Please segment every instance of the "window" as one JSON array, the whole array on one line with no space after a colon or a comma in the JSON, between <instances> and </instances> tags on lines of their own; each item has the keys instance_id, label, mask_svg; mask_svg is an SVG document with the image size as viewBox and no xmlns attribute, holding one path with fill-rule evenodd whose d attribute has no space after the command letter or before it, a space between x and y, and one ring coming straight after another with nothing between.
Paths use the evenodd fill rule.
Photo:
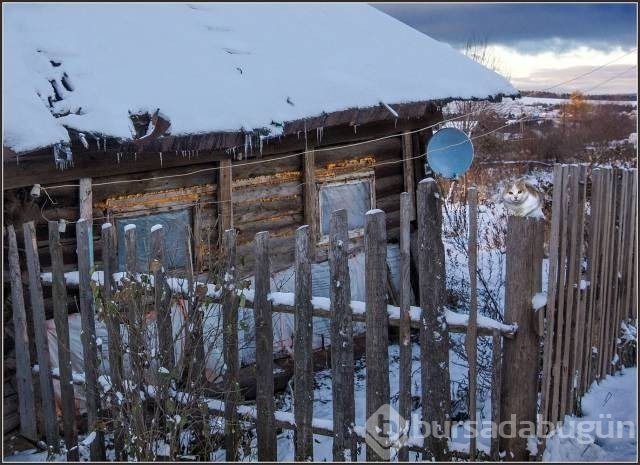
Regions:
<instances>
[{"instance_id":1,"label":"window","mask_svg":"<svg viewBox=\"0 0 640 465\"><path fill-rule=\"evenodd\" d=\"M147 271L150 248L150 238L151 228L158 223L163 226L165 238L165 267L168 269L183 268L187 266L188 255L185 237L190 233L192 222L191 209L183 209L175 211L168 211L149 213L144 215L127 217L115 217L118 241L118 266L120 271L124 271L126 262L125 241L124 227L128 224L136 224L136 250L138 271Z\"/></svg>"},{"instance_id":2,"label":"window","mask_svg":"<svg viewBox=\"0 0 640 465\"><path fill-rule=\"evenodd\" d=\"M368 177L363 179L353 179L340 182L328 183L320 185L318 195L319 199L320 223L320 233L325 240L328 235L330 230L330 223L331 213L336 210L343 209L347 209L348 225L349 232L364 230L365 213L372 208L373 202L373 185L372 178Z\"/></svg>"}]
</instances>

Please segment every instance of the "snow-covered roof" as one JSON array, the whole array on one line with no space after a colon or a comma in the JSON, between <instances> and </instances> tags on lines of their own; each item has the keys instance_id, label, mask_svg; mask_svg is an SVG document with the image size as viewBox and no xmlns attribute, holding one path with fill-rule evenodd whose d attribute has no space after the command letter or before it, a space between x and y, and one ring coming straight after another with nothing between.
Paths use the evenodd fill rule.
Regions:
<instances>
[{"instance_id":1,"label":"snow-covered roof","mask_svg":"<svg viewBox=\"0 0 640 465\"><path fill-rule=\"evenodd\" d=\"M355 3L208 3L204 4L164 3L42 3L38 4L4 3L3 8L3 145L19 153L70 140L66 127L79 131L126 139L134 137L130 114L160 111L170 122L171 135L248 131L259 128L278 129L272 122L280 123L348 109L453 98L484 98L518 93L504 77L476 63L450 47L427 36L368 5Z\"/></svg>"}]
</instances>

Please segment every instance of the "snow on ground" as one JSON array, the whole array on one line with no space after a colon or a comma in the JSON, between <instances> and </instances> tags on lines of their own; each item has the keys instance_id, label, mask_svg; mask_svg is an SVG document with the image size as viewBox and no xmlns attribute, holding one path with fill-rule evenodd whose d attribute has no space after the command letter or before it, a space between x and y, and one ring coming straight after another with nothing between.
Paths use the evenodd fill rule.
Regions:
<instances>
[{"instance_id":1,"label":"snow on ground","mask_svg":"<svg viewBox=\"0 0 640 465\"><path fill-rule=\"evenodd\" d=\"M594 383L582 399L582 417L566 416L560 432L548 439L543 457L543 461L576 461L580 462L591 461L629 461L636 462L638 457L637 440L637 420L638 416L637 405L637 367L631 367L609 376L598 384Z\"/></svg>"}]
</instances>

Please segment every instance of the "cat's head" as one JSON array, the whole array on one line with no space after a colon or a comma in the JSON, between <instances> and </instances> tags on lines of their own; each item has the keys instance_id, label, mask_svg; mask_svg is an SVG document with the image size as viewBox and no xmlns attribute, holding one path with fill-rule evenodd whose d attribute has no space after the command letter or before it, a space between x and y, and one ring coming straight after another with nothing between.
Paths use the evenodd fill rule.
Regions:
<instances>
[{"instance_id":1,"label":"cat's head","mask_svg":"<svg viewBox=\"0 0 640 465\"><path fill-rule=\"evenodd\" d=\"M520 178L507 185L503 192L503 199L509 203L516 204L524 202L530 195L535 194L534 189L524 178Z\"/></svg>"}]
</instances>

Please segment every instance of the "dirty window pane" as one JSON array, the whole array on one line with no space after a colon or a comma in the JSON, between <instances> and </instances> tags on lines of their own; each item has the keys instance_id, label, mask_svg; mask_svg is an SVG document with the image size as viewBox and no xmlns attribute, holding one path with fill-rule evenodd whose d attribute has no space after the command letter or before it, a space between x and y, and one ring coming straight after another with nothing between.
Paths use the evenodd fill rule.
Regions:
<instances>
[{"instance_id":1,"label":"dirty window pane","mask_svg":"<svg viewBox=\"0 0 640 465\"><path fill-rule=\"evenodd\" d=\"M360 182L338 185L322 186L319 195L320 201L321 233L328 236L330 228L330 218L333 211L340 209L346 209L348 218L348 229L352 230L364 227L364 215L371 207L371 185L369 181Z\"/></svg>"},{"instance_id":2,"label":"dirty window pane","mask_svg":"<svg viewBox=\"0 0 640 465\"><path fill-rule=\"evenodd\" d=\"M156 213L135 217L117 218L116 223L118 239L118 263L119 271L125 271L126 259L124 233L124 227L128 224L136 225L136 249L138 271L145 272L149 269L148 259L150 250L150 240L151 228L158 223L163 226L165 233L165 258L167 262L164 266L168 269L179 268L186 266L187 260L187 255L185 239L186 228L191 226L191 212L188 208L184 210Z\"/></svg>"}]
</instances>

